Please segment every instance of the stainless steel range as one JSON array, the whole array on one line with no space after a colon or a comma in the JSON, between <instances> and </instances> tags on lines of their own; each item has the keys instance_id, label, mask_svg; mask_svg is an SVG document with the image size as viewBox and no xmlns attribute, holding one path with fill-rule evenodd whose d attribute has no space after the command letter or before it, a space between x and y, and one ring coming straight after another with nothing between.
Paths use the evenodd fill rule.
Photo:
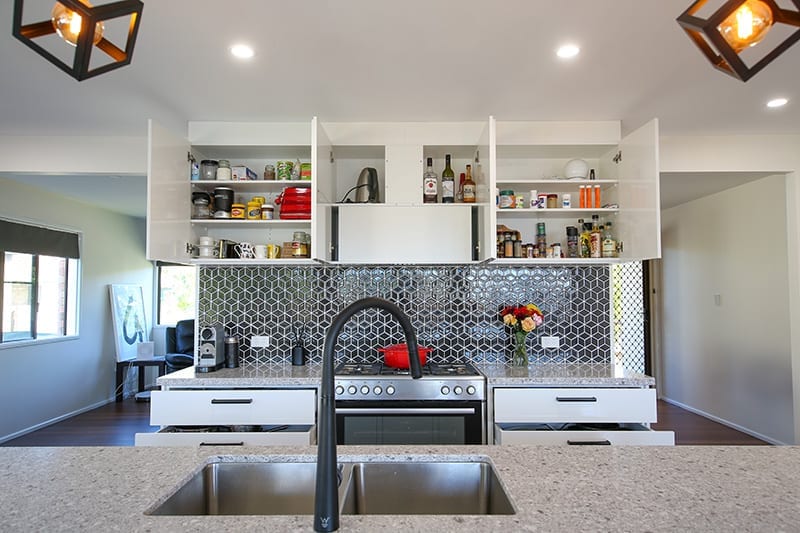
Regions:
<instances>
[{"instance_id":1,"label":"stainless steel range","mask_svg":"<svg viewBox=\"0 0 800 533\"><path fill-rule=\"evenodd\" d=\"M338 444L485 444L485 379L471 364L430 364L423 366L423 378L416 380L412 379L408 370L396 369L378 363L374 364L340 364L335 371L337 438Z\"/></svg>"}]
</instances>

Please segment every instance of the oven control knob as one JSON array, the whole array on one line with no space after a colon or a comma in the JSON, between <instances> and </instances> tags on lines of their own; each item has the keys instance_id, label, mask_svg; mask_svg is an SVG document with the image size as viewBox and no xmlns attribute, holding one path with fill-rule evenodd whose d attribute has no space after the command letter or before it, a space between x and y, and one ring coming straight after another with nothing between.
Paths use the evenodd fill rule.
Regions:
<instances>
[{"instance_id":1,"label":"oven control knob","mask_svg":"<svg viewBox=\"0 0 800 533\"><path fill-rule=\"evenodd\" d=\"M395 391L395 387L391 385L388 385L386 388L386 394L389 395L394 395Z\"/></svg>"},{"instance_id":2,"label":"oven control knob","mask_svg":"<svg viewBox=\"0 0 800 533\"><path fill-rule=\"evenodd\" d=\"M375 386L373 390L374 395L378 395L382 394L383 391L381 387L379 386Z\"/></svg>"},{"instance_id":3,"label":"oven control knob","mask_svg":"<svg viewBox=\"0 0 800 533\"><path fill-rule=\"evenodd\" d=\"M467 394L472 395L474 395L476 392L475 386L469 385L466 390Z\"/></svg>"},{"instance_id":4,"label":"oven control knob","mask_svg":"<svg viewBox=\"0 0 800 533\"><path fill-rule=\"evenodd\" d=\"M459 395L463 393L463 391L462 387L458 386L455 386L453 390L454 394Z\"/></svg>"},{"instance_id":5,"label":"oven control knob","mask_svg":"<svg viewBox=\"0 0 800 533\"><path fill-rule=\"evenodd\" d=\"M357 390L357 387L353 385L352 385L348 387L348 393L352 395L352 394L356 394Z\"/></svg>"},{"instance_id":6,"label":"oven control knob","mask_svg":"<svg viewBox=\"0 0 800 533\"><path fill-rule=\"evenodd\" d=\"M365 385L361 387L361 392L364 396L365 395L369 394L370 390L369 386Z\"/></svg>"},{"instance_id":7,"label":"oven control knob","mask_svg":"<svg viewBox=\"0 0 800 533\"><path fill-rule=\"evenodd\" d=\"M335 389L335 393L338 395L340 395L344 394L344 387L340 385L337 385Z\"/></svg>"},{"instance_id":8,"label":"oven control knob","mask_svg":"<svg viewBox=\"0 0 800 533\"><path fill-rule=\"evenodd\" d=\"M441 393L444 395L448 395L450 392L450 388L446 386L443 386L441 389Z\"/></svg>"}]
</instances>

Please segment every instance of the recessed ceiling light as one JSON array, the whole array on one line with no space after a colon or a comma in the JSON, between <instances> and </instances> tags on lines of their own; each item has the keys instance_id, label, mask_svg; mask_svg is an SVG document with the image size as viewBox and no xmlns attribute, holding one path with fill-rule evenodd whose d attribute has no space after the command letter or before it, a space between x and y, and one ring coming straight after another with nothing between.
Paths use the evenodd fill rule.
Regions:
<instances>
[{"instance_id":1,"label":"recessed ceiling light","mask_svg":"<svg viewBox=\"0 0 800 533\"><path fill-rule=\"evenodd\" d=\"M231 54L237 58L246 59L250 58L254 56L254 50L249 46L242 44L238 44L231 47L230 50Z\"/></svg>"},{"instance_id":2,"label":"recessed ceiling light","mask_svg":"<svg viewBox=\"0 0 800 533\"><path fill-rule=\"evenodd\" d=\"M578 55L580 51L579 47L573 44L567 44L569 45L564 45L558 48L557 52L557 56L561 58L570 58L574 57Z\"/></svg>"},{"instance_id":3,"label":"recessed ceiling light","mask_svg":"<svg viewBox=\"0 0 800 533\"><path fill-rule=\"evenodd\" d=\"M767 107L772 108L776 108L781 107L787 104L788 103L788 99L784 98L776 98L767 102Z\"/></svg>"}]
</instances>

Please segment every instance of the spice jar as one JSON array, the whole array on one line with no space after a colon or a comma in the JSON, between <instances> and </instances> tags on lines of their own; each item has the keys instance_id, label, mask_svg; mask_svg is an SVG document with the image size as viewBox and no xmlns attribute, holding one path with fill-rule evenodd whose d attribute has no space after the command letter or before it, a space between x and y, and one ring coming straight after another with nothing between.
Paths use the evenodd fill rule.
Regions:
<instances>
[{"instance_id":1,"label":"spice jar","mask_svg":"<svg viewBox=\"0 0 800 533\"><path fill-rule=\"evenodd\" d=\"M511 208L515 206L515 196L513 190L500 190L499 207L502 209Z\"/></svg>"},{"instance_id":2,"label":"spice jar","mask_svg":"<svg viewBox=\"0 0 800 533\"><path fill-rule=\"evenodd\" d=\"M268 164L266 165L265 166L263 176L264 180L275 180L275 169L274 165Z\"/></svg>"},{"instance_id":3,"label":"spice jar","mask_svg":"<svg viewBox=\"0 0 800 533\"><path fill-rule=\"evenodd\" d=\"M232 178L232 173L229 160L220 160L216 172L216 179L222 181L230 181Z\"/></svg>"}]
</instances>

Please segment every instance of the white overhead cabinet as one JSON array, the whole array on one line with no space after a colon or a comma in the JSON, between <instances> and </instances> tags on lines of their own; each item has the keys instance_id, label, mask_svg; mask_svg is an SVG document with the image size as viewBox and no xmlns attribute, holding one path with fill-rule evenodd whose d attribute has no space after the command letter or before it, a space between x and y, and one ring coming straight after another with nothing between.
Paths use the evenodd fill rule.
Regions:
<instances>
[{"instance_id":1,"label":"white overhead cabinet","mask_svg":"<svg viewBox=\"0 0 800 533\"><path fill-rule=\"evenodd\" d=\"M503 263L604 263L660 257L660 227L657 119L621 138L619 121L565 122L496 121L491 116L485 122L409 123L322 123L315 118L306 123L252 123L190 122L186 139L150 122L148 185L148 259L207 264L271 263L277 260L245 260L192 258L187 246L206 234L217 240L283 245L299 230L311 235L310 259L280 259L288 263L311 264L314 259L342 263L466 263L493 259ZM497 226L501 225L519 232L522 242L536 244L539 224L544 223L547 244L559 243L567 256L566 227L577 226L579 217L591 222L592 214L612 223L614 238L624 244L618 258L583 259L549 258L498 258ZM307 220L264 220L192 219L192 192L211 192L219 186L233 187L237 203L261 195L270 203L287 187L311 187L311 218ZM311 181L190 181L189 153L198 161L226 159L233 165L246 165L260 176L265 166L282 160L311 162ZM477 188L477 203L423 204L422 179L429 156L440 181L446 154L450 154L457 182L469 163ZM378 190L375 202L360 203L356 186L363 169L374 169ZM566 180L563 169L570 159L583 159L594 170L594 179ZM503 208L496 206L496 191L512 190L523 197L523 207ZM531 191L557 197L557 207L530 208ZM599 193L600 207L580 208L580 186L591 187L593 201ZM564 194L571 196L571 207L563 207Z\"/></svg>"},{"instance_id":2,"label":"white overhead cabinet","mask_svg":"<svg viewBox=\"0 0 800 533\"><path fill-rule=\"evenodd\" d=\"M494 142L493 162L490 186L498 192L511 191L524 199L521 206L502 207L498 205L491 213L491 226L501 225L519 232L523 243L536 244L543 223L547 247L558 242L565 258L499 258L501 263L554 263L563 262L586 263L640 260L660 257L660 221L658 143L658 123L656 118L622 138L619 121L566 122L494 121L490 119ZM578 227L578 218L590 223L593 215L597 215L601 222L612 222L614 239L623 243L618 258L567 259L568 242L566 230L568 226ZM578 179L565 175L565 166L573 159L583 159L592 173ZM531 207L531 194L551 196L551 205L544 207ZM581 189L591 191L588 207L581 207ZM569 207L565 206L565 194L570 199ZM491 256L499 257L495 249Z\"/></svg>"},{"instance_id":3,"label":"white overhead cabinet","mask_svg":"<svg viewBox=\"0 0 800 533\"><path fill-rule=\"evenodd\" d=\"M244 242L281 245L292 241L294 233L300 231L310 234L312 251L316 241L316 193L314 172L316 155L313 145L312 131L316 128L316 118L306 123L255 123L189 122L187 140L149 120L147 259L185 263L212 264L229 264L237 260L194 257L188 245L198 244L200 236L211 236L216 241ZM192 219L192 193L201 192L212 194L217 187L231 187L234 191L234 203L245 203L255 196L263 196L272 205L286 187L310 188L311 198L311 219L280 219L280 207L276 205L274 220ZM311 180L243 180L231 181L190 179L190 157L198 161L228 159L232 166L245 166L261 178L266 164L276 165L278 161L312 162ZM310 263L312 259L282 259L281 262ZM250 263L276 260L250 260Z\"/></svg>"},{"instance_id":4,"label":"white overhead cabinet","mask_svg":"<svg viewBox=\"0 0 800 533\"><path fill-rule=\"evenodd\" d=\"M427 158L432 158L434 169L440 178L445 165L445 155L449 153L457 183L467 164L472 165L474 173L478 166L488 167L489 141L488 122L460 122L456 123L323 123L324 137L330 145L329 169L324 172L332 178L326 183L320 182L320 197L328 200L317 208L324 209L331 228L330 255L324 259L346 263L465 263L480 257L481 242L487 235L488 183L485 179L479 182L478 202L471 204L423 204L422 179ZM379 189L376 202L358 203L357 179L365 168L375 169Z\"/></svg>"}]
</instances>

